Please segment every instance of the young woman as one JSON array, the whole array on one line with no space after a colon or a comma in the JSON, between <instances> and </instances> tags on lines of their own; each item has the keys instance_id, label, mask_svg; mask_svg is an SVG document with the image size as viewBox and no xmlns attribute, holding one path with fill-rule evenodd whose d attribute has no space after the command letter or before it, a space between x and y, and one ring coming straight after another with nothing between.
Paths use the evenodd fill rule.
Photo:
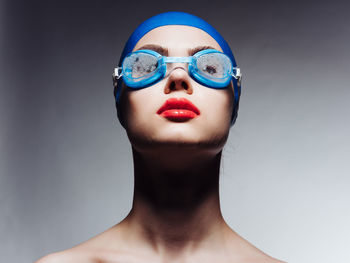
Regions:
<instances>
[{"instance_id":1,"label":"young woman","mask_svg":"<svg viewBox=\"0 0 350 263\"><path fill-rule=\"evenodd\" d=\"M195 16L180 12L166 12L148 19L133 32L125 46L119 65L114 74L116 103L120 120L128 135L133 150L135 184L132 208L127 217L121 222L102 233L85 242L65 251L54 253L40 259L38 263L62 262L155 263L174 262L199 263L253 263L282 262L265 254L238 235L226 224L221 213L219 198L219 176L221 153L227 139L230 128L236 120L240 93L240 71L229 46L217 31L205 21Z\"/></svg>"}]
</instances>

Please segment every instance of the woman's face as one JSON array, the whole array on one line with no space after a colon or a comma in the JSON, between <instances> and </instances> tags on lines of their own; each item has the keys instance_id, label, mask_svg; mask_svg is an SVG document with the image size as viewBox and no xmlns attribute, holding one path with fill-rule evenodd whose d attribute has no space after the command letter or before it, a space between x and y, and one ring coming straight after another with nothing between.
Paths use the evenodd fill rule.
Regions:
<instances>
[{"instance_id":1,"label":"woman's face","mask_svg":"<svg viewBox=\"0 0 350 263\"><path fill-rule=\"evenodd\" d=\"M149 87L137 90L126 89L121 97L126 131L133 147L139 151L156 149L158 147L176 146L202 148L208 150L220 151L225 143L229 132L234 98L232 84L226 89L217 89L209 88L200 84L190 77L186 63L170 63L165 78ZM191 56L190 51L200 46L207 46L222 51L218 43L207 33L197 28L177 25L170 25L156 28L144 35L138 42L133 50L144 49L152 49L165 56L184 57ZM159 110L169 98L185 98L197 107L199 113L194 118L184 119L168 118L158 112ZM167 49L168 53L163 54L154 46L160 46Z\"/></svg>"}]
</instances>

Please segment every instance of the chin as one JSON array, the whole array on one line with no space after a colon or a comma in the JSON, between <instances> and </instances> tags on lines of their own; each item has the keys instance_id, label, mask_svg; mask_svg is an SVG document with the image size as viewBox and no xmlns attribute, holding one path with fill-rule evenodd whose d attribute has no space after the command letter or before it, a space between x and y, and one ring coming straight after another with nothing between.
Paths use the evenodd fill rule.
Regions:
<instances>
[{"instance_id":1,"label":"chin","mask_svg":"<svg viewBox=\"0 0 350 263\"><path fill-rule=\"evenodd\" d=\"M217 153L221 151L228 138L228 132L220 131L208 128L206 129L196 129L195 126L190 126L185 123L171 123L171 124L161 128L157 127L153 127L142 132L134 133L129 131L128 134L129 139L133 147L139 152L149 153L151 152L163 154L167 154L174 151L183 153L192 151Z\"/></svg>"},{"instance_id":2,"label":"chin","mask_svg":"<svg viewBox=\"0 0 350 263\"><path fill-rule=\"evenodd\" d=\"M173 151L171 150L180 151L191 151L191 150L216 152L221 151L227 140L230 128L228 121L229 116L214 117L209 114L204 114L209 117L203 118L196 118L189 121L179 122L173 122L159 117L158 115L149 117L150 114L143 112L133 115L138 117L136 118L129 118L130 121L126 128L129 139L133 147L139 152L146 152L151 153L152 151L166 154Z\"/></svg>"}]
</instances>

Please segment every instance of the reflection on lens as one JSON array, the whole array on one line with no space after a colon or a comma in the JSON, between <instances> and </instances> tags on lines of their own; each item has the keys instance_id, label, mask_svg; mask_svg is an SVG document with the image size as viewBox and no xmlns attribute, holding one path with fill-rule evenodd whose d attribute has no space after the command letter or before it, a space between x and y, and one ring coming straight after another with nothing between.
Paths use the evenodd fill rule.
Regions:
<instances>
[{"instance_id":1,"label":"reflection on lens","mask_svg":"<svg viewBox=\"0 0 350 263\"><path fill-rule=\"evenodd\" d=\"M220 53L210 53L208 54L204 54L198 57L196 63L197 63L197 67L200 73L205 76L211 78L226 78L229 73L231 64L228 58L224 55Z\"/></svg>"},{"instance_id":2,"label":"reflection on lens","mask_svg":"<svg viewBox=\"0 0 350 263\"><path fill-rule=\"evenodd\" d=\"M158 62L156 57L152 55L145 53L140 52L138 53L134 53L125 59L124 64L126 74L131 78L141 78L153 72L157 69L158 65Z\"/></svg>"}]
</instances>

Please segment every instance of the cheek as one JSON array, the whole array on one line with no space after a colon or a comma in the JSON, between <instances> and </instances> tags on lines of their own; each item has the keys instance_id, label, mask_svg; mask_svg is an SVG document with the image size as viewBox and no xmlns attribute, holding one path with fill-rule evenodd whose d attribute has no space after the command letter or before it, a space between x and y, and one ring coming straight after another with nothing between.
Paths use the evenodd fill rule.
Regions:
<instances>
[{"instance_id":1,"label":"cheek","mask_svg":"<svg viewBox=\"0 0 350 263\"><path fill-rule=\"evenodd\" d=\"M226 90L216 90L212 89L207 91L208 92L202 100L205 101L205 107L203 107L203 116L209 124L218 129L221 128L225 129L230 126L233 108L233 92L228 89Z\"/></svg>"},{"instance_id":2,"label":"cheek","mask_svg":"<svg viewBox=\"0 0 350 263\"><path fill-rule=\"evenodd\" d=\"M153 118L155 111L156 113L156 108L157 102L152 99L153 98L152 93L150 89L143 89L141 90L133 91L129 91L125 92L124 103L124 117L126 128L134 133L139 131L141 133L147 127L147 123Z\"/></svg>"}]
</instances>

